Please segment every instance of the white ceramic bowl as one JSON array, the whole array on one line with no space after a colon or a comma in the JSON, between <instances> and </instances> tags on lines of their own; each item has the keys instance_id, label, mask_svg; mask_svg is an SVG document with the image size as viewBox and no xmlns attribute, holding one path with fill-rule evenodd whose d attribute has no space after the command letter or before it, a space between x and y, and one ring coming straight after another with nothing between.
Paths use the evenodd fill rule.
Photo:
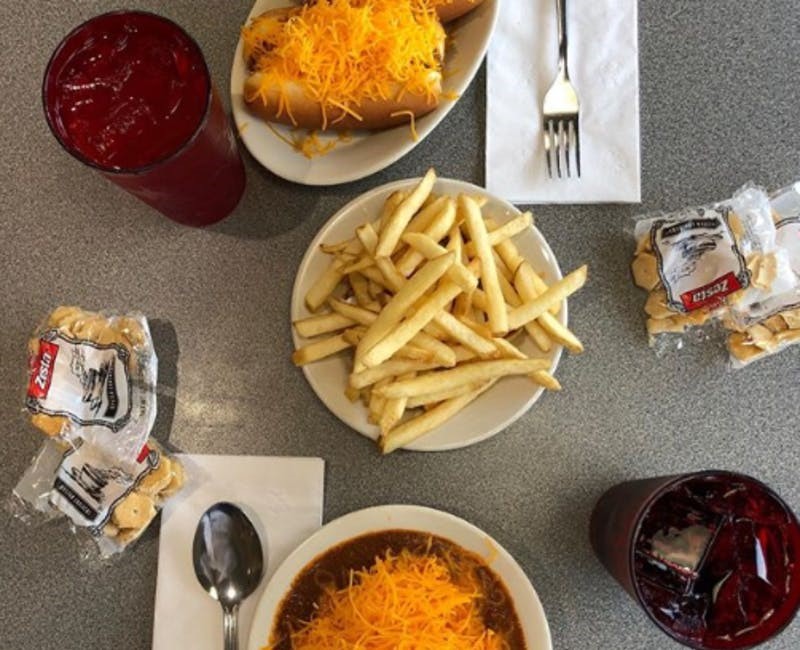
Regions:
<instances>
[{"instance_id":1,"label":"white ceramic bowl","mask_svg":"<svg viewBox=\"0 0 800 650\"><path fill-rule=\"evenodd\" d=\"M243 45L240 39L235 52L231 74L231 98L234 120L243 142L253 156L265 167L277 175L294 182L312 185L332 185L361 179L388 166L410 151L432 131L454 106L454 100L443 99L433 112L417 120L416 127L419 139L415 142L407 125L378 132L355 132L350 142L339 142L330 153L310 159L305 157L279 138L269 125L250 111L243 99L243 87L247 72L242 53ZM449 46L445 62L445 89L460 97L465 92L477 71L486 53L499 12L500 0L487 0L465 16L448 26L448 32L454 42ZM256 0L247 20L267 11L292 4L287 0ZM277 132L288 138L291 129L280 125L271 125ZM323 135L323 139L336 139L335 135Z\"/></svg>"},{"instance_id":2,"label":"white ceramic bowl","mask_svg":"<svg viewBox=\"0 0 800 650\"><path fill-rule=\"evenodd\" d=\"M509 377L503 379L459 413L435 430L408 445L407 449L419 451L439 451L459 448L485 440L508 426L527 411L545 391L525 377ZM357 198L342 208L324 225L310 245L299 267L294 284L291 307L291 321L311 315L304 304L304 295L330 262L331 258L320 250L320 243L334 243L352 237L357 226L376 218L385 199L394 191L408 188L418 183L419 179L409 179L383 185ZM350 370L350 353L346 352L304 366L303 370L314 391L327 407L341 420L360 433L373 439L379 437L379 428L368 422L366 410L361 403L351 403L344 394ZM533 227L514 237L514 241L523 256L527 258L549 285L562 278L561 273L553 252L539 231ZM486 192L483 188L458 180L438 179L433 192L454 195L462 193L487 197L484 211L502 223L521 214L513 205ZM562 351L561 346L555 345L548 354L542 354L526 336L519 347L530 356L550 359L550 373L556 370ZM565 300L557 318L567 326L567 305ZM308 341L293 333L295 347L300 347Z\"/></svg>"},{"instance_id":3,"label":"white ceramic bowl","mask_svg":"<svg viewBox=\"0 0 800 650\"><path fill-rule=\"evenodd\" d=\"M369 508L348 514L327 524L298 547L277 570L264 591L256 608L249 636L248 650L261 650L268 641L280 604L296 577L312 560L332 547L363 534L384 530L403 529L430 533L447 539L483 558L505 585L514 604L524 635L528 650L553 650L548 624L538 596L523 570L508 552L487 534L473 525L451 514L428 508L410 505L392 505Z\"/></svg>"}]
</instances>

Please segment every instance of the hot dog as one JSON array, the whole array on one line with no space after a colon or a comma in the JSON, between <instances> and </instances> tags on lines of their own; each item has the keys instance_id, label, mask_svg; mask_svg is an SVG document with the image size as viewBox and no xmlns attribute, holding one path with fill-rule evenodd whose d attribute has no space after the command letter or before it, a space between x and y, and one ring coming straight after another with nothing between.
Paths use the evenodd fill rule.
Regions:
<instances>
[{"instance_id":1,"label":"hot dog","mask_svg":"<svg viewBox=\"0 0 800 650\"><path fill-rule=\"evenodd\" d=\"M242 32L248 73L244 86L244 99L252 110L266 120L312 129L381 129L408 122L435 109L440 99L445 34L440 16L455 17L477 6L481 0L325 0L304 5L273 10L254 19Z\"/></svg>"},{"instance_id":2,"label":"hot dog","mask_svg":"<svg viewBox=\"0 0 800 650\"><path fill-rule=\"evenodd\" d=\"M324 114L322 104L311 99L299 83L287 82L282 88L271 84L263 89L263 74L256 72L248 77L245 83L245 97L251 109L258 113L265 120L308 129L365 129L376 130L408 123L412 113L415 118L426 114L437 107L441 90L441 75L436 73L432 88L435 94L429 95L406 94L401 101L363 99L356 107L357 115L330 106Z\"/></svg>"}]
</instances>

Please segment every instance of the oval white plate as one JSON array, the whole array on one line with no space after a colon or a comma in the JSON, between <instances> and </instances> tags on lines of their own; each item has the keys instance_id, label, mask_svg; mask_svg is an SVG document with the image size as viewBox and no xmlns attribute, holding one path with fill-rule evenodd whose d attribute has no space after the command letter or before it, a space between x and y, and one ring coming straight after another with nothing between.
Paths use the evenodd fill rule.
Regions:
<instances>
[{"instance_id":1,"label":"oval white plate","mask_svg":"<svg viewBox=\"0 0 800 650\"><path fill-rule=\"evenodd\" d=\"M309 160L279 138L265 122L249 111L242 93L246 70L242 55L243 42L239 39L232 66L231 79L231 98L234 120L243 142L250 152L264 167L287 180L310 185L331 185L358 180L383 169L410 151L432 131L453 107L455 101L443 99L437 109L416 121L418 141L413 141L409 127L403 126L379 132L355 132L350 142L338 142L335 148L327 154ZM500 0L486 0L474 10L451 25L447 30L454 42L449 43L445 63L445 90L460 96L465 92L484 58L499 12ZM291 0L256 0L247 21L268 10L290 5ZM288 137L290 128L279 125L272 125L281 134ZM336 139L336 135L324 135L322 139Z\"/></svg>"},{"instance_id":2,"label":"oval white plate","mask_svg":"<svg viewBox=\"0 0 800 650\"><path fill-rule=\"evenodd\" d=\"M281 564L265 589L256 607L247 648L251 650L261 650L268 641L274 618L282 600L296 577L312 560L332 547L356 536L381 530L404 529L429 533L445 538L482 557L505 585L511 597L523 630L526 646L530 650L552 650L549 628L540 600L525 573L509 553L487 534L475 526L451 514L425 507L408 505L390 505L370 508L347 514L327 524L304 542Z\"/></svg>"},{"instance_id":3,"label":"oval white plate","mask_svg":"<svg viewBox=\"0 0 800 650\"><path fill-rule=\"evenodd\" d=\"M505 378L444 424L405 448L420 451L440 451L458 448L476 443L490 437L509 425L526 412L545 390L524 377ZM383 185L355 199L340 210L325 224L311 243L298 269L292 294L291 321L310 316L303 300L307 291L327 267L332 258L320 250L320 243L333 243L351 238L357 226L376 218L385 199L394 191L409 188L417 184L420 179L408 179ZM305 375L316 394L337 417L357 431L376 440L380 429L368 422L366 410L360 402L351 403L344 394L350 370L350 353L346 352L302 367ZM549 285L562 277L553 252L540 232L534 227L514 237L514 241L522 255L527 258ZM458 180L438 179L434 189L435 193L455 195L462 193L485 196L488 201L483 210L501 224L521 213L513 205L486 192L483 188ZM554 373L561 355L561 346L554 346L549 354L543 355L526 336L520 348L529 355L551 359L550 371ZM558 317L562 324L567 325L567 305L564 301ZM293 331L295 348L308 342Z\"/></svg>"}]
</instances>

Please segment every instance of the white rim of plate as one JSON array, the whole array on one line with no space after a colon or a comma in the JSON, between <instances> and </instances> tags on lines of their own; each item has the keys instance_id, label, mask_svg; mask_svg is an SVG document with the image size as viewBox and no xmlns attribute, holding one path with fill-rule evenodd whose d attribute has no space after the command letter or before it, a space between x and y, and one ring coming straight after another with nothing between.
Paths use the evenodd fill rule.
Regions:
<instances>
[{"instance_id":1,"label":"white rim of plate","mask_svg":"<svg viewBox=\"0 0 800 650\"><path fill-rule=\"evenodd\" d=\"M291 325L293 319L301 317L303 298L300 294L300 286L306 275L311 262L328 232L343 216L363 203L383 194L387 196L392 192L419 183L420 177L389 182L362 194L350 201L325 222L307 249L298 268L293 286L290 309L290 324L295 349L301 345L302 340ZM436 452L458 449L476 444L492 437L512 424L528 411L546 390L542 387L537 387L526 402L506 419L485 431L467 439L447 443L429 444L425 436L404 447L407 451ZM358 433L374 440L378 438L378 428L371 425L369 430L358 429L324 398L325 393L313 373L313 363L302 367L306 379L318 398L338 419ZM434 190L441 184L456 186L458 192L484 196L500 205L508 213L515 216L522 213L513 204L490 193L486 189L465 181L443 178L438 178ZM563 277L558 261L544 236L534 225L530 229L540 244L544 255L551 259L558 279ZM563 352L563 346L555 344L549 372L554 373L558 366ZM568 326L568 302L565 298L558 316L564 326ZM493 388L464 409L471 408L487 395L491 395Z\"/></svg>"},{"instance_id":2,"label":"white rim of plate","mask_svg":"<svg viewBox=\"0 0 800 650\"><path fill-rule=\"evenodd\" d=\"M552 650L552 641L546 614L536 591L526 573L510 553L490 535L475 525L453 514L430 507L406 504L394 504L371 507L351 512L329 522L301 543L279 566L269 581L256 606L248 638L248 650L260 650L268 641L280 605L295 579L315 558L337 545L361 535L388 530L409 530L437 535L481 557L504 585L512 599L528 650ZM471 539L475 542L474 546L469 546ZM460 541L453 536L470 541Z\"/></svg>"},{"instance_id":3,"label":"white rim of plate","mask_svg":"<svg viewBox=\"0 0 800 650\"><path fill-rule=\"evenodd\" d=\"M296 183L315 186L331 186L360 180L380 171L393 164L416 148L447 116L457 103L458 99L441 103L440 107L417 121L418 140L408 139L407 143L395 149L390 155L378 158L372 163L349 172L343 165L339 174L323 178L309 178L310 173L292 173L277 167L262 153L260 148L251 145L249 137L245 135L246 130L241 130L239 137L249 152L260 165L284 179ZM489 26L479 48L480 55L459 68L466 71L464 83L457 88L447 89L458 94L460 99L472 83L477 72L486 57L491 39L494 33L499 17L501 0L490 0L481 5L481 11L488 11ZM242 90L237 81L241 81L237 67L241 65L243 44L240 36L237 42L233 58L230 87L231 104L234 121L234 126L247 123L251 120L260 119L242 106L239 100ZM245 22L249 22L256 13L257 0L253 5ZM287 154L294 155L291 150L287 148ZM274 143L289 147L284 142ZM308 167L313 167L313 159Z\"/></svg>"}]
</instances>

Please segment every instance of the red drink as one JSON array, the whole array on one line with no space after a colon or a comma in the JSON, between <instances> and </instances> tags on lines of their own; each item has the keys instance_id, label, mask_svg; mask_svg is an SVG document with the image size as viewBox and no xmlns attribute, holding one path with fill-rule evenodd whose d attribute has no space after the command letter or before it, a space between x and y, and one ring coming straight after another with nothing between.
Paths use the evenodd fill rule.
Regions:
<instances>
[{"instance_id":1,"label":"red drink","mask_svg":"<svg viewBox=\"0 0 800 650\"><path fill-rule=\"evenodd\" d=\"M145 12L123 11L101 15L76 28L64 39L51 58L44 77L43 96L46 117L55 136L69 153L177 222L198 226L211 224L227 216L237 205L245 185L244 169L223 108L212 85L206 64L198 45L180 27L165 18Z\"/></svg>"},{"instance_id":2,"label":"red drink","mask_svg":"<svg viewBox=\"0 0 800 650\"><path fill-rule=\"evenodd\" d=\"M592 516L591 535L592 547L605 566L662 629L679 642L703 650L739 650L752 647L776 635L791 621L800 605L800 525L789 507L763 483L743 475L718 470L680 476L634 481L614 486L599 499Z\"/></svg>"}]
</instances>

